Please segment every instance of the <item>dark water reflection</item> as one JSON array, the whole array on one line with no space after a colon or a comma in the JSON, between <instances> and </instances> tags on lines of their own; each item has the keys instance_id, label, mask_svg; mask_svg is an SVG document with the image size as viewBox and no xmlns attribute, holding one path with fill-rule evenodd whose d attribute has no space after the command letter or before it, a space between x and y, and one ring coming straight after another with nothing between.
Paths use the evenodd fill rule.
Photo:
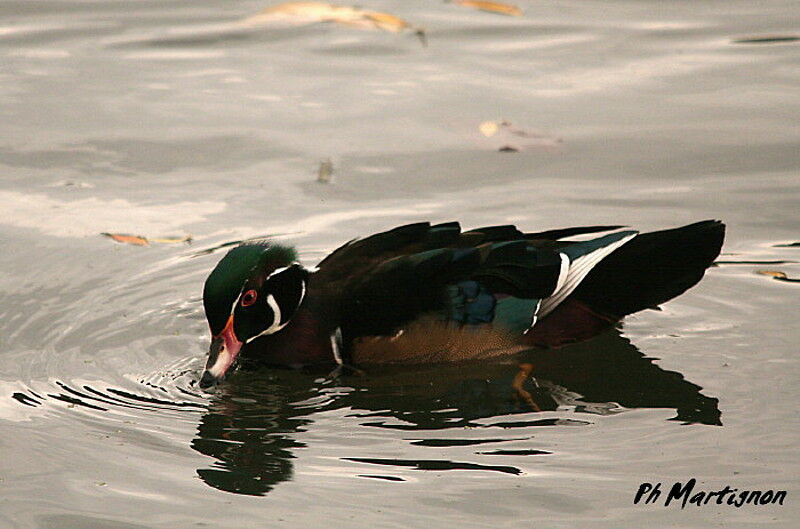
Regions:
<instances>
[{"instance_id":1,"label":"dark water reflection","mask_svg":"<svg viewBox=\"0 0 800 529\"><path fill-rule=\"evenodd\" d=\"M524 432L533 427L565 427L591 424L591 414L605 415L622 412L624 408L674 408L677 413L672 420L721 426L718 399L701 394L701 387L686 380L681 373L663 370L616 330L588 342L553 351L531 351L523 359L536 365L536 381L528 381L527 388L542 411L555 411L564 415L538 418L526 404L515 397L511 384L518 371L516 362L416 368L373 369L362 375L350 375L332 382L312 373L261 369L238 373L219 388L206 414L201 419L192 449L216 459L212 467L196 470L203 482L217 489L247 495L265 495L281 482L291 480L297 450L307 446L295 438L297 433L314 428L314 414L335 409L352 410L346 417L356 419L359 427L425 432L470 428L487 429L486 439L430 438L409 441L416 445L446 448L471 445L489 445L480 455L550 455L549 451L533 449L517 450L490 449L492 444L512 440L497 435L499 431ZM460 460L349 457L344 460L390 467L404 467L422 470L480 470L517 475L523 471L511 465L489 465ZM392 476L364 475L378 479L401 479Z\"/></svg>"}]
</instances>

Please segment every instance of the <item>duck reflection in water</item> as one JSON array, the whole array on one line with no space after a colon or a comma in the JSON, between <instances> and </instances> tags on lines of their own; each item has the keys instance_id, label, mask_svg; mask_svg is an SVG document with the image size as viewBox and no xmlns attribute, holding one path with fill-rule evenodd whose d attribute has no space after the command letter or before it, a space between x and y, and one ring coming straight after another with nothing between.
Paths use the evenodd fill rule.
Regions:
<instances>
[{"instance_id":1,"label":"duck reflection in water","mask_svg":"<svg viewBox=\"0 0 800 529\"><path fill-rule=\"evenodd\" d=\"M718 400L701 394L701 387L686 380L681 373L663 370L646 357L615 328L589 341L553 350L533 350L522 353L515 360L536 365L536 380L527 377L522 388L529 393L539 410L560 412L537 416L513 388L519 377L518 364L505 361L369 370L363 373L344 375L339 380L322 379L319 373L269 368L243 369L218 388L207 413L202 418L192 448L217 460L208 468L197 469L201 480L217 489L246 495L264 495L280 483L292 479L294 457L305 444L295 439L297 433L314 427L314 414L327 410L346 409L359 427L376 427L412 431L476 427L521 428L591 423L592 414L605 415L622 412L626 408L673 408L677 414L670 420L721 426ZM448 469L448 462L354 459L366 462L440 469ZM450 468L485 468L480 465L464 466ZM509 420L508 415L519 415L519 421ZM503 416L502 422L491 422L491 418ZM485 467L493 470L515 467Z\"/></svg>"}]
</instances>

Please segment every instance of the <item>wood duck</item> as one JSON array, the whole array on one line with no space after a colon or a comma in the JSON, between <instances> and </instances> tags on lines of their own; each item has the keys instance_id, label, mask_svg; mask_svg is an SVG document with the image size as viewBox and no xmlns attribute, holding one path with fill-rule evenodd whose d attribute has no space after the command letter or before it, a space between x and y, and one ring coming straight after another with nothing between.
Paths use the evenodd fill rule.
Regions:
<instances>
[{"instance_id":1,"label":"wood duck","mask_svg":"<svg viewBox=\"0 0 800 529\"><path fill-rule=\"evenodd\" d=\"M487 359L538 347L554 347L597 335L627 315L666 302L696 284L720 252L726 226L720 221L708 220L678 228L642 234L616 226L575 227L527 234L508 224L463 231L457 222L432 225L427 222L405 225L342 245L311 270L300 265L295 249L267 240L245 242L227 252L204 283L203 302L212 337L208 360L199 385L205 389L221 381L240 356L261 363L289 366L320 365L413 364ZM582 241L564 240L576 236L584 236Z\"/></svg>"}]
</instances>

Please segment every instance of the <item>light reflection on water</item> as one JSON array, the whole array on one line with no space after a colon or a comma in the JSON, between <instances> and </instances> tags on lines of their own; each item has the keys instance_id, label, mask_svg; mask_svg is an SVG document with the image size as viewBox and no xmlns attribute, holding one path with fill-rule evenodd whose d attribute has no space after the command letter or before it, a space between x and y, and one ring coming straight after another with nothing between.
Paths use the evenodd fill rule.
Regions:
<instances>
[{"instance_id":1,"label":"light reflection on water","mask_svg":"<svg viewBox=\"0 0 800 529\"><path fill-rule=\"evenodd\" d=\"M265 6L248 1L223 8L216 2L139 3L7 2L0 18L2 120L0 214L0 420L4 429L1 525L12 527L239 527L290 519L295 526L318 526L320 518L360 526L518 525L603 527L721 523L761 523L763 514L781 523L796 518L796 507L764 512L658 512L630 506L640 481L698 479L745 488L792 488L798 465L787 451L798 434L790 403L797 397L796 283L753 273L768 268L799 279L798 167L796 36L787 20L793 4L563 3L525 6L525 17L510 18L427 2L376 2L368 7L394 12L427 29L427 48L414 35L368 32L329 25L245 30L234 23ZM516 363L389 370L327 381L324 373L281 370L242 371L211 396L194 386L209 339L199 300L203 279L230 241L271 234L296 245L309 266L345 240L413 220L461 220L466 227L515 221L527 229L606 223L657 229L715 216L730 225L724 255L700 285L663 309L630 317L622 330L583 344L530 357L542 370L533 393L543 412L532 412L510 394ZM481 135L479 123L504 119L559 144L523 145L519 152L497 152L507 141ZM98 234L113 231L149 236L192 234L192 246L164 244L138 248L115 244ZM330 158L334 167L331 185L315 182L319 163Z\"/></svg>"}]
</instances>

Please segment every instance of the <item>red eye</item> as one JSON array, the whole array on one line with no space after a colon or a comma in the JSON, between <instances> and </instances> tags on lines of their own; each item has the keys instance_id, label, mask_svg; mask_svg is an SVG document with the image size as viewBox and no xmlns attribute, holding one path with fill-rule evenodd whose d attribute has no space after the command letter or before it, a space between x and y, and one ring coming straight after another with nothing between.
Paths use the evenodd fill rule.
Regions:
<instances>
[{"instance_id":1,"label":"red eye","mask_svg":"<svg viewBox=\"0 0 800 529\"><path fill-rule=\"evenodd\" d=\"M241 299L241 306L246 307L254 304L257 298L257 290L251 289L244 293Z\"/></svg>"}]
</instances>

